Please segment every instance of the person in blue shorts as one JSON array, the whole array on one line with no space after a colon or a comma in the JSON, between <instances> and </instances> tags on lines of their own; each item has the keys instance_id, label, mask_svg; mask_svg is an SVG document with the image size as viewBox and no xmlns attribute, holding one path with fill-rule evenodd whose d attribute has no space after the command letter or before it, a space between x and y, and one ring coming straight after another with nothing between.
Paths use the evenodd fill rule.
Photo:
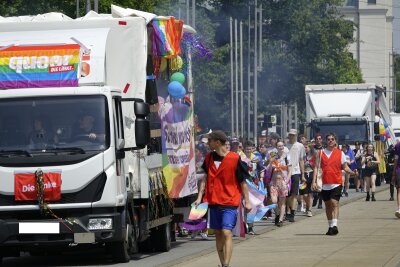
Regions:
<instances>
[{"instance_id":1,"label":"person in blue shorts","mask_svg":"<svg viewBox=\"0 0 400 267\"><path fill-rule=\"evenodd\" d=\"M247 167L241 160L239 155L226 149L225 143L228 139L224 132L220 131L214 131L207 135L209 147L212 151L206 155L204 162L202 166L206 174L201 181L198 196L195 205L199 205L202 201L207 202L209 206L210 222L210 228L215 230L216 242L216 246L218 254L222 267L228 267L231 259L233 249L232 230L235 227L237 219L237 211L243 195L245 212L251 211L251 206L249 200L248 185L247 187L246 179L250 178Z\"/></svg>"}]
</instances>

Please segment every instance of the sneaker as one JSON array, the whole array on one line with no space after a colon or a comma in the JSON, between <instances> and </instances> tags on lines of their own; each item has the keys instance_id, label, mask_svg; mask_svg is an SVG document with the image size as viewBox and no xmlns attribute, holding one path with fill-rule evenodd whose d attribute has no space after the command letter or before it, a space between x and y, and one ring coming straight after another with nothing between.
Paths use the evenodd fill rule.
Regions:
<instances>
[{"instance_id":1,"label":"sneaker","mask_svg":"<svg viewBox=\"0 0 400 267\"><path fill-rule=\"evenodd\" d=\"M370 201L370 196L371 195L367 194L365 201Z\"/></svg>"},{"instance_id":2,"label":"sneaker","mask_svg":"<svg viewBox=\"0 0 400 267\"><path fill-rule=\"evenodd\" d=\"M295 215L294 214L290 214L288 218L287 218L289 222L295 222L295 218L294 220Z\"/></svg>"},{"instance_id":3,"label":"sneaker","mask_svg":"<svg viewBox=\"0 0 400 267\"><path fill-rule=\"evenodd\" d=\"M312 217L313 215L312 216L312 211L311 210L307 210L306 213L307 218L308 217Z\"/></svg>"},{"instance_id":4,"label":"sneaker","mask_svg":"<svg viewBox=\"0 0 400 267\"><path fill-rule=\"evenodd\" d=\"M332 229L332 235L337 235L339 232L337 226L333 226Z\"/></svg>"},{"instance_id":5,"label":"sneaker","mask_svg":"<svg viewBox=\"0 0 400 267\"><path fill-rule=\"evenodd\" d=\"M373 196L372 194L371 201L376 201L375 196L374 198L374 194Z\"/></svg>"},{"instance_id":6,"label":"sneaker","mask_svg":"<svg viewBox=\"0 0 400 267\"><path fill-rule=\"evenodd\" d=\"M301 208L301 212L305 213L306 211L306 209L305 208Z\"/></svg>"},{"instance_id":7,"label":"sneaker","mask_svg":"<svg viewBox=\"0 0 400 267\"><path fill-rule=\"evenodd\" d=\"M275 221L274 222L276 226L279 222L279 216L275 216Z\"/></svg>"},{"instance_id":8,"label":"sneaker","mask_svg":"<svg viewBox=\"0 0 400 267\"><path fill-rule=\"evenodd\" d=\"M283 221L279 221L276 225L276 226L281 227L283 226Z\"/></svg>"},{"instance_id":9,"label":"sneaker","mask_svg":"<svg viewBox=\"0 0 400 267\"><path fill-rule=\"evenodd\" d=\"M205 233L202 232L200 233L202 240L209 240L208 235Z\"/></svg>"},{"instance_id":10,"label":"sneaker","mask_svg":"<svg viewBox=\"0 0 400 267\"><path fill-rule=\"evenodd\" d=\"M398 210L395 212L395 216L398 218L400 218L400 210Z\"/></svg>"},{"instance_id":11,"label":"sneaker","mask_svg":"<svg viewBox=\"0 0 400 267\"><path fill-rule=\"evenodd\" d=\"M322 209L322 204L319 204L317 208L320 209Z\"/></svg>"},{"instance_id":12,"label":"sneaker","mask_svg":"<svg viewBox=\"0 0 400 267\"><path fill-rule=\"evenodd\" d=\"M329 227L328 232L327 231L326 235L333 236L338 234L339 233L338 230L337 226L332 226L334 227Z\"/></svg>"},{"instance_id":13,"label":"sneaker","mask_svg":"<svg viewBox=\"0 0 400 267\"><path fill-rule=\"evenodd\" d=\"M248 231L248 234L251 235L255 235L255 233L252 227L250 227Z\"/></svg>"},{"instance_id":14,"label":"sneaker","mask_svg":"<svg viewBox=\"0 0 400 267\"><path fill-rule=\"evenodd\" d=\"M344 192L345 197L348 197L348 192Z\"/></svg>"},{"instance_id":15,"label":"sneaker","mask_svg":"<svg viewBox=\"0 0 400 267\"><path fill-rule=\"evenodd\" d=\"M390 197L389 201L394 201L394 198L392 197Z\"/></svg>"}]
</instances>

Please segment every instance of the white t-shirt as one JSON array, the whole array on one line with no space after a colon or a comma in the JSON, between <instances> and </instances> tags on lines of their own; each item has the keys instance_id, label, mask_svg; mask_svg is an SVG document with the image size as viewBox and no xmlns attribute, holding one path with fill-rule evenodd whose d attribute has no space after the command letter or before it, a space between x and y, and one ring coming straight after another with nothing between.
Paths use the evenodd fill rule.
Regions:
<instances>
[{"instance_id":1,"label":"white t-shirt","mask_svg":"<svg viewBox=\"0 0 400 267\"><path fill-rule=\"evenodd\" d=\"M341 185L342 184L323 184L322 186L322 190L331 190ZM346 157L343 151L341 151L341 165L342 165L347 162ZM332 153L332 151L325 148L324 150L323 148L323 152L327 157L329 159Z\"/></svg>"},{"instance_id":2,"label":"white t-shirt","mask_svg":"<svg viewBox=\"0 0 400 267\"><path fill-rule=\"evenodd\" d=\"M293 143L295 144L289 144L291 143L286 144L289 150L289 154L291 161L292 167L292 171L291 175L297 174L301 174L300 166L299 162L304 159L305 153L304 145L298 142Z\"/></svg>"}]
</instances>

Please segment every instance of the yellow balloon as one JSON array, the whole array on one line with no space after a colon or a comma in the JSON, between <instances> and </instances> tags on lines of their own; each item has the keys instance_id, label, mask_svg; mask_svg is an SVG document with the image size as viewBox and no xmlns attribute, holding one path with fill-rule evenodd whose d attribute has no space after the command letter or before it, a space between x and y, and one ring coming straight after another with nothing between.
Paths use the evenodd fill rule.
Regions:
<instances>
[{"instance_id":1,"label":"yellow balloon","mask_svg":"<svg viewBox=\"0 0 400 267\"><path fill-rule=\"evenodd\" d=\"M183 64L183 60L182 59L179 55L177 56L171 60L171 69L176 71L177 70L183 69L182 68Z\"/></svg>"}]
</instances>

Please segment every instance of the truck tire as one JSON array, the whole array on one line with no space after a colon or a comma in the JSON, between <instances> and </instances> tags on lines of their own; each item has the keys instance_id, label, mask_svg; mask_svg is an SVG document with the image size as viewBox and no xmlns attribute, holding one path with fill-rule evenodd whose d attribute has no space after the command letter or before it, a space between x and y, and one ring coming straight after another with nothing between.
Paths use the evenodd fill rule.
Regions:
<instances>
[{"instance_id":1,"label":"truck tire","mask_svg":"<svg viewBox=\"0 0 400 267\"><path fill-rule=\"evenodd\" d=\"M152 243L154 244L156 251L161 252L168 252L171 248L171 230L170 223L168 223L158 227L158 229L157 229L151 233Z\"/></svg>"},{"instance_id":2,"label":"truck tire","mask_svg":"<svg viewBox=\"0 0 400 267\"><path fill-rule=\"evenodd\" d=\"M133 244L134 240L135 239L133 226L130 219L127 211L125 211L126 216L125 214L126 220L125 222L126 226L125 225L127 233L128 232L125 240L117 242L113 242L108 244L110 252L111 252L112 258L115 263L126 263L130 261L131 257L132 251L134 248Z\"/></svg>"}]
</instances>

